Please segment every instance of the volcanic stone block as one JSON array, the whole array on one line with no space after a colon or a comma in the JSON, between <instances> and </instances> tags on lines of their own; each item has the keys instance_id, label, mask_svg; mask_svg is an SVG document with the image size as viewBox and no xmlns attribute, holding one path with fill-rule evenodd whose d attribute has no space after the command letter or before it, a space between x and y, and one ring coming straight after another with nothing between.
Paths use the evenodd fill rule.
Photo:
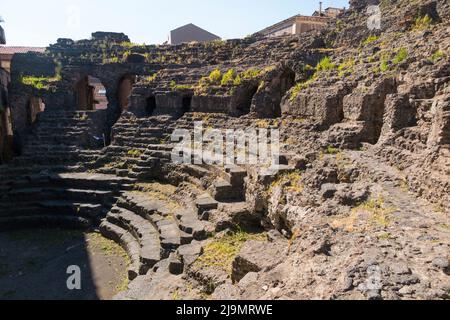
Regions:
<instances>
[{"instance_id":1,"label":"volcanic stone block","mask_svg":"<svg viewBox=\"0 0 450 320\"><path fill-rule=\"evenodd\" d=\"M235 259L233 263L232 278L233 282L239 282L244 276L250 272L258 272L269 269L280 263L285 259L288 249L288 245L284 242L267 242L253 241L253 240L245 243L245 244L239 254Z\"/></svg>"}]
</instances>

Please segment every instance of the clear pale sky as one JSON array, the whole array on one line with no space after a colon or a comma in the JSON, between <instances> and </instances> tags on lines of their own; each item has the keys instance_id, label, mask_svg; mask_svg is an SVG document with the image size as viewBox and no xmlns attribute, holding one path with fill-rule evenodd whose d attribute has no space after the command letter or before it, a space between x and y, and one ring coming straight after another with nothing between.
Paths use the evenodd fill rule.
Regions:
<instances>
[{"instance_id":1,"label":"clear pale sky","mask_svg":"<svg viewBox=\"0 0 450 320\"><path fill-rule=\"evenodd\" d=\"M46 46L51 43L55 43L57 38L88 39L91 33L97 31L106 31L123 32L129 36L132 42L149 44L166 42L170 30L189 23L193 23L225 39L244 37L296 14L311 15L319 6L319 0L163 0L39 0L35 1L25 0L4 0L0 8L0 15L5 21L2 25L5 30L8 45L25 46ZM323 0L323 8L330 7L348 7L348 0Z\"/></svg>"}]
</instances>

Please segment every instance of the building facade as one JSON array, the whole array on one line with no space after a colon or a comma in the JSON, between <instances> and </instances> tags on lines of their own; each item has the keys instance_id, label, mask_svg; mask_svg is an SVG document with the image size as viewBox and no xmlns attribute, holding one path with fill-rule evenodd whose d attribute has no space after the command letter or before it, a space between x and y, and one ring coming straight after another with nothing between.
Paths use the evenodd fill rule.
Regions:
<instances>
[{"instance_id":1,"label":"building facade","mask_svg":"<svg viewBox=\"0 0 450 320\"><path fill-rule=\"evenodd\" d=\"M331 18L325 17L316 17L297 15L281 22L264 29L258 32L258 34L268 37L275 37L300 34L306 32L314 30L320 30L324 28L327 24Z\"/></svg>"},{"instance_id":2,"label":"building facade","mask_svg":"<svg viewBox=\"0 0 450 320\"><path fill-rule=\"evenodd\" d=\"M321 9L317 11L311 16L297 15L273 25L262 30L256 34L261 35L268 37L276 37L290 35L297 35L302 33L325 28L329 21L338 17L344 10L335 8L328 8L323 11Z\"/></svg>"},{"instance_id":3,"label":"building facade","mask_svg":"<svg viewBox=\"0 0 450 320\"><path fill-rule=\"evenodd\" d=\"M170 32L169 39L168 43L172 45L176 45L184 43L195 42L203 42L219 40L222 38L205 30L193 24L188 24L178 28Z\"/></svg>"}]
</instances>

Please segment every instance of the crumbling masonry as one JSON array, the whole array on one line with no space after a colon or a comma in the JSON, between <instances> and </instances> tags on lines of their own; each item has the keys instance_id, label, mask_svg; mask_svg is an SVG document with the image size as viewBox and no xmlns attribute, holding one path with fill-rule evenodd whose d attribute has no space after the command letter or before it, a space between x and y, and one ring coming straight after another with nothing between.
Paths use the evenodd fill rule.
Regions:
<instances>
[{"instance_id":1,"label":"crumbling masonry","mask_svg":"<svg viewBox=\"0 0 450 320\"><path fill-rule=\"evenodd\" d=\"M13 57L9 101L13 133L9 151L15 156L0 168L0 230L43 227L96 228L106 237L122 245L133 261L129 268L130 287L117 298L148 299L169 299L175 290L184 298L201 298L208 294L217 299L334 298L444 298L448 293L448 233L450 158L449 25L450 11L448 1L383 1L383 30L367 30L365 10L368 1L360 1L326 29L316 33L274 38L249 37L244 39L168 46L134 46L124 34L96 32L90 40L60 39L43 53L18 54ZM195 121L203 121L207 127L221 129L280 128L283 146L278 175L254 166L174 165L171 161L171 134L176 128L192 129ZM262 232L261 236L243 243L229 265L207 262L214 243L238 229ZM86 77L96 78L105 88L108 108L97 111L95 94ZM366 288L367 273L376 265L384 280L381 288ZM432 23L420 23L426 15Z\"/></svg>"}]
</instances>

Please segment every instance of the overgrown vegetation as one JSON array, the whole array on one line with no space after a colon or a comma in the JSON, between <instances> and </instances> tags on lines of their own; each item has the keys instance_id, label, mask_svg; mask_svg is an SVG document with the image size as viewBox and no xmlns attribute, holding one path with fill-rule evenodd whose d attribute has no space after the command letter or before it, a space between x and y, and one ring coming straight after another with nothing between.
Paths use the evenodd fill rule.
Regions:
<instances>
[{"instance_id":1,"label":"overgrown vegetation","mask_svg":"<svg viewBox=\"0 0 450 320\"><path fill-rule=\"evenodd\" d=\"M188 90L192 89L192 86L184 84L181 85L176 83L177 82L173 80L170 82L170 86L171 90L175 91L179 91Z\"/></svg>"},{"instance_id":2,"label":"overgrown vegetation","mask_svg":"<svg viewBox=\"0 0 450 320\"><path fill-rule=\"evenodd\" d=\"M127 152L127 155L134 158L139 158L142 154L142 152L140 150L136 149L132 149Z\"/></svg>"},{"instance_id":3,"label":"overgrown vegetation","mask_svg":"<svg viewBox=\"0 0 450 320\"><path fill-rule=\"evenodd\" d=\"M315 81L317 79L318 75L320 72L329 71L335 70L337 67L335 63L333 63L329 57L324 57L323 59L319 61L319 62L314 69L314 73L306 80L302 82L296 84L291 91L290 100L292 103L297 98L301 91L309 87L311 83ZM307 72L311 72L313 70L304 70Z\"/></svg>"},{"instance_id":4,"label":"overgrown vegetation","mask_svg":"<svg viewBox=\"0 0 450 320\"><path fill-rule=\"evenodd\" d=\"M158 77L158 73L155 73L151 75L146 77L145 80L146 82L150 83L154 82L157 78Z\"/></svg>"},{"instance_id":5,"label":"overgrown vegetation","mask_svg":"<svg viewBox=\"0 0 450 320\"><path fill-rule=\"evenodd\" d=\"M385 59L383 59L380 64L380 71L383 72L387 72L389 69L389 62Z\"/></svg>"},{"instance_id":6,"label":"overgrown vegetation","mask_svg":"<svg viewBox=\"0 0 450 320\"><path fill-rule=\"evenodd\" d=\"M393 59L393 63L395 64L399 64L407 59L409 54L408 50L405 48L401 48L397 53Z\"/></svg>"},{"instance_id":7,"label":"overgrown vegetation","mask_svg":"<svg viewBox=\"0 0 450 320\"><path fill-rule=\"evenodd\" d=\"M41 89L48 90L52 84L61 80L61 75L57 75L53 77L46 77L26 76L21 77L21 81L24 85L28 85L33 87L34 88L41 90Z\"/></svg>"},{"instance_id":8,"label":"overgrown vegetation","mask_svg":"<svg viewBox=\"0 0 450 320\"><path fill-rule=\"evenodd\" d=\"M223 76L221 81L221 85L223 86L232 85L234 82L236 75L236 71L233 69L229 69Z\"/></svg>"},{"instance_id":9,"label":"overgrown vegetation","mask_svg":"<svg viewBox=\"0 0 450 320\"><path fill-rule=\"evenodd\" d=\"M439 61L445 57L445 56L444 52L443 52L439 50L438 50L431 56L431 60L434 64L435 63Z\"/></svg>"},{"instance_id":10,"label":"overgrown vegetation","mask_svg":"<svg viewBox=\"0 0 450 320\"><path fill-rule=\"evenodd\" d=\"M331 155L336 155L340 153L341 151L340 149L332 147L333 146L328 146L326 150L325 151L326 154Z\"/></svg>"},{"instance_id":11,"label":"overgrown vegetation","mask_svg":"<svg viewBox=\"0 0 450 320\"><path fill-rule=\"evenodd\" d=\"M366 46L378 40L379 38L379 37L375 35L372 35L370 36L366 39L363 41L362 40L362 45L365 46Z\"/></svg>"},{"instance_id":12,"label":"overgrown vegetation","mask_svg":"<svg viewBox=\"0 0 450 320\"><path fill-rule=\"evenodd\" d=\"M332 222L332 226L336 228L341 228L349 232L361 232L366 231L371 228L378 228L387 229L392 223L392 213L396 211L396 209L391 207L387 207L382 196L376 198L372 198L352 209L349 215L343 218L337 219Z\"/></svg>"},{"instance_id":13,"label":"overgrown vegetation","mask_svg":"<svg viewBox=\"0 0 450 320\"><path fill-rule=\"evenodd\" d=\"M432 24L433 23L433 19L427 14L427 15L420 17L416 18L415 22L413 26L413 30L418 31L424 30L429 28Z\"/></svg>"},{"instance_id":14,"label":"overgrown vegetation","mask_svg":"<svg viewBox=\"0 0 450 320\"><path fill-rule=\"evenodd\" d=\"M347 73L349 73L353 72L353 67L355 66L356 62L354 58L350 58L346 60L343 63L338 66L339 76L342 77Z\"/></svg>"},{"instance_id":15,"label":"overgrown vegetation","mask_svg":"<svg viewBox=\"0 0 450 320\"><path fill-rule=\"evenodd\" d=\"M241 73L239 73L233 68L222 74L221 70L217 69L213 70L209 75L201 78L195 87L195 95L201 95L206 94L211 86L222 87L232 87L229 92L234 92L234 87L238 87L244 83L244 81L249 81L258 79L261 75L272 70L272 66L264 69L251 68Z\"/></svg>"},{"instance_id":16,"label":"overgrown vegetation","mask_svg":"<svg viewBox=\"0 0 450 320\"><path fill-rule=\"evenodd\" d=\"M275 189L281 186L284 186L286 191L290 192L301 193L304 189L301 182L302 178L301 171L299 170L295 170L295 171L284 173L279 174L277 178L270 186L268 192L269 196L272 194Z\"/></svg>"},{"instance_id":17,"label":"overgrown vegetation","mask_svg":"<svg viewBox=\"0 0 450 320\"><path fill-rule=\"evenodd\" d=\"M215 267L227 272L230 276L232 272L232 263L241 250L244 244L249 240L264 241L267 239L265 234L254 234L248 233L242 230L238 230L238 231L213 240L205 246L203 254L197 260L195 264L200 267Z\"/></svg>"}]
</instances>

